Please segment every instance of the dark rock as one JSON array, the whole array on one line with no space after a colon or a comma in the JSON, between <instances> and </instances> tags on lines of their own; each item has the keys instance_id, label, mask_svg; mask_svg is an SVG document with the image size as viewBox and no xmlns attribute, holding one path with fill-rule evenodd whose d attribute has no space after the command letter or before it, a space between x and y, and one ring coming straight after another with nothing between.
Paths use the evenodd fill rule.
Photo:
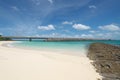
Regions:
<instances>
[{"instance_id":1,"label":"dark rock","mask_svg":"<svg viewBox=\"0 0 120 80\"><path fill-rule=\"evenodd\" d=\"M88 55L87 55L90 59L94 61L92 64L93 64L96 69L96 71L102 75L104 77L103 80L120 80L120 47L110 45L101 43L95 43L91 44L88 51Z\"/></svg>"}]
</instances>

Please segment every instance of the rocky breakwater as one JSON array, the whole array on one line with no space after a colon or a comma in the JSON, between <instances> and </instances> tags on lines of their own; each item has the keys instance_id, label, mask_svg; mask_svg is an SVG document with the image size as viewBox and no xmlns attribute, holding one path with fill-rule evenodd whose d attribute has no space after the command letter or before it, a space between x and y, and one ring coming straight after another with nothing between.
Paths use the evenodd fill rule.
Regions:
<instances>
[{"instance_id":1,"label":"rocky breakwater","mask_svg":"<svg viewBox=\"0 0 120 80\"><path fill-rule=\"evenodd\" d=\"M101 43L94 43L92 44L91 44L88 51L88 55L87 55L92 61L93 59L93 63L92 63L96 69L97 72L100 73L101 76L102 74L103 78L102 80L120 80L120 47L115 46L107 44Z\"/></svg>"}]
</instances>

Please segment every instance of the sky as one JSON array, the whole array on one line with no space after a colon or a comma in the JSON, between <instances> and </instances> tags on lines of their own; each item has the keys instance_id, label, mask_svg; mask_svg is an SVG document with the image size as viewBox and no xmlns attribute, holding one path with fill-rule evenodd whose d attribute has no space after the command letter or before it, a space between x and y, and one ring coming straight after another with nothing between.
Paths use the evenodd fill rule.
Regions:
<instances>
[{"instance_id":1,"label":"sky","mask_svg":"<svg viewBox=\"0 0 120 80\"><path fill-rule=\"evenodd\" d=\"M84 38L111 39L120 39L120 0L0 0L0 34L4 36L28 36L47 37L67 37Z\"/></svg>"}]
</instances>

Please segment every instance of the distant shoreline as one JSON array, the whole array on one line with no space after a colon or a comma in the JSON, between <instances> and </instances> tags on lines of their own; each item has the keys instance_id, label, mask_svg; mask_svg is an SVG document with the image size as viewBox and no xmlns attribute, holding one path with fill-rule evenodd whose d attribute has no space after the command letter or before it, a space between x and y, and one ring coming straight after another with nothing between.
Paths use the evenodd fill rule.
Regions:
<instances>
[{"instance_id":1,"label":"distant shoreline","mask_svg":"<svg viewBox=\"0 0 120 80\"><path fill-rule=\"evenodd\" d=\"M67 38L63 37L29 37L25 36L27 37L23 36L1 36L2 39L5 40L3 39L10 40L17 39L15 40L23 39L24 40L25 39L29 41L32 41L33 39L37 39L41 40L39 39L46 41L83 41L92 40L90 41L95 40L106 40L110 41L114 39L102 39L88 38L77 38L65 37Z\"/></svg>"}]
</instances>

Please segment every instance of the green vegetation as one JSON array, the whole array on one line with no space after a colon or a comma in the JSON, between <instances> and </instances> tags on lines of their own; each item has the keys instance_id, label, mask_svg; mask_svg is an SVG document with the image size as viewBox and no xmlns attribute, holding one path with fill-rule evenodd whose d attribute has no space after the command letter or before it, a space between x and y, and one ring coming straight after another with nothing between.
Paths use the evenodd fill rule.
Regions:
<instances>
[{"instance_id":1,"label":"green vegetation","mask_svg":"<svg viewBox=\"0 0 120 80\"><path fill-rule=\"evenodd\" d=\"M9 38L5 38L1 36L3 35L0 35L0 41L5 41L12 40Z\"/></svg>"}]
</instances>

